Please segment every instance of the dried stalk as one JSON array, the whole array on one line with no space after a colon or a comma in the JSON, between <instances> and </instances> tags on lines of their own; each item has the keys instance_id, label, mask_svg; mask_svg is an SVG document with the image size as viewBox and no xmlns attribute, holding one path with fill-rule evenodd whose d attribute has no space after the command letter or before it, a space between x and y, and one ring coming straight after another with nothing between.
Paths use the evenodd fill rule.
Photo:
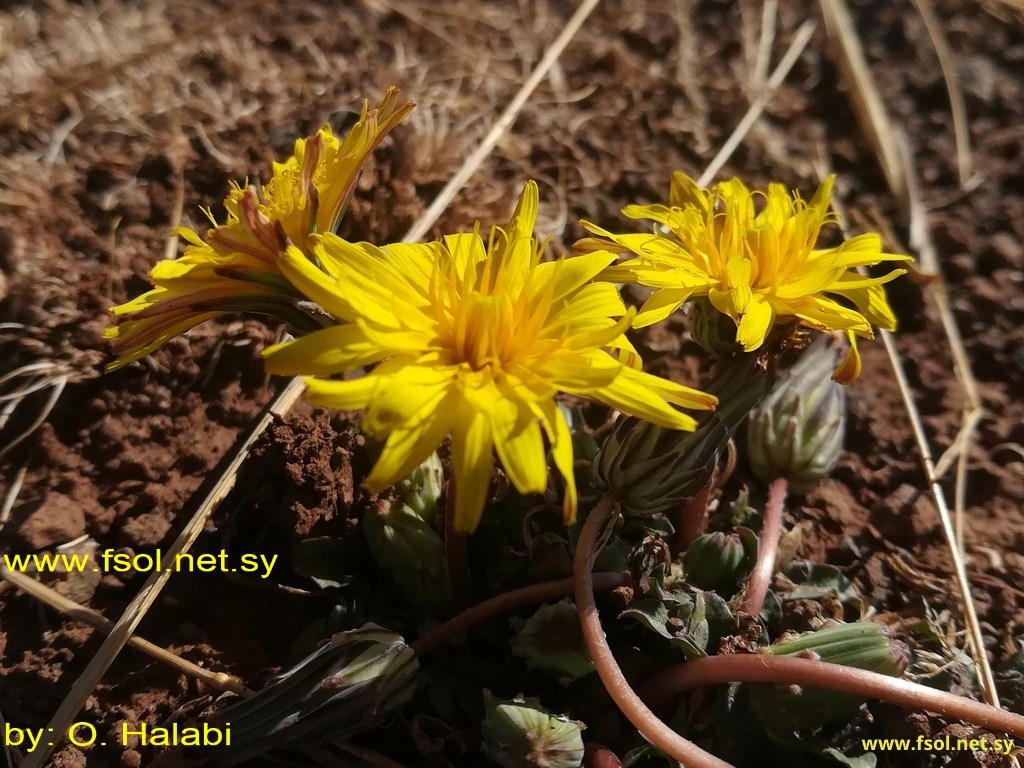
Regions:
<instances>
[{"instance_id":1,"label":"dried stalk","mask_svg":"<svg viewBox=\"0 0 1024 768\"><path fill-rule=\"evenodd\" d=\"M774 92L784 80L809 41L816 26L815 21L807 20L798 29L788 49L766 84L715 157L697 182L698 186L707 186L740 144L760 116Z\"/></svg>"},{"instance_id":2,"label":"dried stalk","mask_svg":"<svg viewBox=\"0 0 1024 768\"><path fill-rule=\"evenodd\" d=\"M954 572L973 658L979 674L979 685L985 701L992 706L999 707L999 701L990 664L984 649L984 637L979 621L961 548L957 546L957 538L944 492L939 482L940 476L936 469L931 450L903 365L891 333L883 328L879 332L889 358L909 419L927 480L939 514L941 523L954 564ZM938 301L941 313L949 318L943 322L949 334L951 323L954 334L950 339L957 338L961 354L964 350L947 301ZM970 376L970 367L965 356L957 361L960 375ZM839 200L833 200L833 206L839 216L844 235L848 236ZM958 477L958 498L963 493L962 477ZM909 178L911 184L917 184L912 174ZM859 268L860 273L867 275L867 269ZM972 424L964 424L961 433ZM930 261L934 258L933 254L924 258Z\"/></svg>"},{"instance_id":3,"label":"dried stalk","mask_svg":"<svg viewBox=\"0 0 1024 768\"><path fill-rule=\"evenodd\" d=\"M53 589L24 573L0 567L0 577L64 615L109 634L115 624L100 614L65 597ZM211 672L147 640L133 635L128 640L126 644L179 671L196 678L214 689L231 692L241 696L247 696L253 693L236 678L228 674Z\"/></svg>"},{"instance_id":4,"label":"dried stalk","mask_svg":"<svg viewBox=\"0 0 1024 768\"><path fill-rule=\"evenodd\" d=\"M540 62L500 116L479 146L467 157L463 164L441 191L424 214L409 230L403 238L403 242L416 242L422 239L461 189L476 171L503 135L509 130L532 93L548 73L562 52L597 5L600 0L583 0L560 34L548 48Z\"/></svg>"},{"instance_id":5,"label":"dried stalk","mask_svg":"<svg viewBox=\"0 0 1024 768\"><path fill-rule=\"evenodd\" d=\"M894 133L886 111L865 58L863 50L844 0L819 0L830 39L836 41L839 67L847 81L855 113L862 130L875 150L890 187L898 196L903 197L905 193L906 183L897 147L893 139Z\"/></svg>"},{"instance_id":6,"label":"dried stalk","mask_svg":"<svg viewBox=\"0 0 1024 768\"><path fill-rule=\"evenodd\" d=\"M959 176L961 188L966 187L971 177L972 162L969 127L965 103L953 54L929 0L912 0L923 20L938 57L949 96L953 120Z\"/></svg>"}]
</instances>

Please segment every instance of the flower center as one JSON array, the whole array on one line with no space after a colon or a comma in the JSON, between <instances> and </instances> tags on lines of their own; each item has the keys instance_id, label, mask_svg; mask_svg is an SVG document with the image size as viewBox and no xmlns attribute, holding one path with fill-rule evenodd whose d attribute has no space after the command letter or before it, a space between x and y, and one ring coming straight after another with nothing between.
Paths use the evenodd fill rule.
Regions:
<instances>
[{"instance_id":1,"label":"flower center","mask_svg":"<svg viewBox=\"0 0 1024 768\"><path fill-rule=\"evenodd\" d=\"M494 374L499 374L504 366L513 360L517 349L515 327L515 309L511 297L504 295L487 295L473 292L461 298L457 311L452 345L458 357L476 372L489 367Z\"/></svg>"}]
</instances>

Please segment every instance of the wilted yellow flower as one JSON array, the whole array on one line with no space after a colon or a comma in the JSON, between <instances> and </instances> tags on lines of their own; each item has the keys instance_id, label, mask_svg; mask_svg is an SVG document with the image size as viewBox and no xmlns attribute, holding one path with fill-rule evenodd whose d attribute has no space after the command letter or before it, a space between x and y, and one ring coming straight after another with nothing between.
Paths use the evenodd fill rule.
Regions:
<instances>
[{"instance_id":1,"label":"wilted yellow flower","mask_svg":"<svg viewBox=\"0 0 1024 768\"><path fill-rule=\"evenodd\" d=\"M554 397L559 391L582 395L672 429L693 430L695 421L669 404L706 410L716 405L714 397L640 371L624 363L637 358L624 333L632 320L613 284L592 281L615 257L607 252L541 263L542 245L533 236L538 204L537 185L528 182L506 229L494 227L486 244L478 232L452 235L432 244L356 245L329 234L317 239L313 251L338 266L335 274L319 270L295 248L289 248L280 265L289 280L343 323L267 349L267 370L286 375L329 375L377 364L365 377L344 381L308 378L308 397L316 404L343 410L367 409L364 429L386 444L366 483L375 493L405 477L450 434L457 497L455 527L466 532L476 528L486 502L494 449L514 485L523 493L543 492L548 480L542 429L567 488L563 508L567 521L575 518L576 502L571 435Z\"/></svg>"},{"instance_id":2,"label":"wilted yellow flower","mask_svg":"<svg viewBox=\"0 0 1024 768\"><path fill-rule=\"evenodd\" d=\"M302 332L321 327L331 319L301 307L305 297L281 274L276 261L288 242L307 252L307 239L314 234L334 231L349 201L362 167L383 138L411 112L413 103L397 104L398 90L392 87L375 110L369 111L365 102L359 120L342 140L334 136L329 126L324 126L313 138L296 140L293 156L283 163L273 163L273 175L266 185L233 185L224 203L227 213L227 222L219 225L207 209L206 213L213 225L204 238L184 226L174 231L188 242L182 258L160 261L149 275L155 288L134 300L112 308L113 314L127 318L105 332L121 355L106 368L111 371L147 355L173 337L205 321L230 312L254 312L280 317ZM331 265L320 262L319 268L330 269Z\"/></svg>"},{"instance_id":3,"label":"wilted yellow flower","mask_svg":"<svg viewBox=\"0 0 1024 768\"><path fill-rule=\"evenodd\" d=\"M591 223L581 222L589 231L608 239L586 238L576 245L583 252L605 249L636 254L636 258L608 268L598 277L623 283L635 283L658 288L639 311L635 326L645 326L666 318L692 297L707 296L714 308L732 318L736 325L736 341L747 352L761 347L774 323L794 320L820 331L846 330L852 348L833 376L844 383L859 376L860 360L854 337L873 338L872 324L893 331L897 323L881 285L906 272L899 268L877 278L863 278L854 269L887 261L908 261L911 257L884 253L879 235L871 233L851 238L835 248L815 249L821 227L837 220L829 208L834 176L825 179L809 203L779 184L770 184L766 192L751 192L738 178L723 182L710 189L700 188L692 179L677 171L671 180L670 205L627 206L622 213L633 219L650 219L662 226L652 234L615 235ZM832 295L850 300L856 311L837 301ZM755 197L763 198L761 205L755 206Z\"/></svg>"}]
</instances>

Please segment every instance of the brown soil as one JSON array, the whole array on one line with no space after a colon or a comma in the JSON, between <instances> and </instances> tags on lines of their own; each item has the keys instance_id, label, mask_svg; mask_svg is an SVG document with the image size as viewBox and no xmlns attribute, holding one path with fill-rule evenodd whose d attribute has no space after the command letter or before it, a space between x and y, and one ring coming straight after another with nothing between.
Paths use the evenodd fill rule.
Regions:
<instances>
[{"instance_id":1,"label":"brown soil","mask_svg":"<svg viewBox=\"0 0 1024 768\"><path fill-rule=\"evenodd\" d=\"M572 3L430 3L244 3L244 10L146 0L142 3L70 4L3 3L0 26L0 376L30 363L55 361L70 380L51 413L31 437L0 459L0 500L25 475L0 539L3 552L45 552L64 544L145 554L169 546L279 383L264 376L257 352L280 333L253 319L207 324L125 370L105 376L107 308L146 289L146 273L162 253L180 194L185 224L202 227L201 205L217 207L231 180L257 175L325 120L343 126L351 109L395 83L420 106L377 154L361 183L343 234L360 239L397 239L421 213L516 90L567 19ZM970 454L964 533L977 602L993 664L1013 653L1024 630L1024 439L1024 152L1024 21L1009 5L993 1L935 4L962 73L978 180L970 193L959 190L948 96L927 30L911 3L853 2L858 29L887 107L911 141L942 267L986 409ZM748 107L760 3L604 4L593 14L492 156L460 194L436 232L502 220L525 178L538 178L543 193L539 228L559 250L583 234L578 218L622 228L622 205L664 198L672 169L699 174ZM209 669L232 673L256 689L286 662L298 634L330 606L288 562L291 543L307 536L343 536L363 501L351 422L300 406L265 436L232 494L192 550L197 553L235 548L281 554L285 565L272 583L220 574L175 574L138 633ZM788 523L802 525L801 555L843 567L877 610L907 624L930 609L958 616L950 560L896 383L880 341L864 345L865 374L852 390L847 454L832 478L807 497L790 500ZM907 247L906 221L853 117L822 25L723 175L738 174L757 186L774 179L810 191L821 145L840 175L839 196L854 222L886 228L894 251ZM18 726L44 727L95 652L101 638L5 584L0 585L0 713ZM126 649L94 691L79 719L93 722L108 746L58 751L55 766L149 765L154 752L116 745L119 722L156 722L201 711L216 692ZM903 279L890 287L901 325L896 341L934 450L940 455L960 429L964 399L939 318L920 287ZM57 578L61 592L116 620L145 580L145 573ZM637 339L651 370L692 382L700 356L675 320ZM812 2L781 3L773 67L803 20L820 14ZM0 446L28 427L48 396L27 396L0 431ZM254 488L279 502L262 521L243 509ZM895 734L914 727L902 713L887 711ZM957 765L984 764L961 753ZM953 499L952 470L943 485Z\"/></svg>"}]
</instances>

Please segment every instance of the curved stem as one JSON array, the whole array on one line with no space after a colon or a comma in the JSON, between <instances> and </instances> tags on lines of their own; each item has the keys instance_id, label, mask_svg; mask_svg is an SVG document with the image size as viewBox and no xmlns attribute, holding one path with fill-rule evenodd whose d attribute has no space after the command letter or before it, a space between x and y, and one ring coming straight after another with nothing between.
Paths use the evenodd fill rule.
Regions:
<instances>
[{"instance_id":1,"label":"curved stem","mask_svg":"<svg viewBox=\"0 0 1024 768\"><path fill-rule=\"evenodd\" d=\"M752 682L794 684L850 693L910 708L929 711L986 728L1024 738L1024 717L986 704L905 680L855 668L792 656L774 656L769 654L716 655L685 662L662 671L640 690L643 698L654 706L677 694L698 687L735 682Z\"/></svg>"},{"instance_id":2,"label":"curved stem","mask_svg":"<svg viewBox=\"0 0 1024 768\"><path fill-rule=\"evenodd\" d=\"M585 643L604 686L620 710L651 744L690 768L732 768L729 764L703 750L671 729L649 710L624 677L607 643L597 610L594 595L594 576L592 572L599 536L614 512L615 497L609 492L588 516L578 540L574 561L575 596Z\"/></svg>"},{"instance_id":3,"label":"curved stem","mask_svg":"<svg viewBox=\"0 0 1024 768\"><path fill-rule=\"evenodd\" d=\"M484 601L460 613L446 622L431 629L409 646L421 658L435 650L454 636L491 617L522 607L549 600L561 598L571 595L574 589L574 581L571 577L532 585L507 592ZM601 591L607 591L631 584L630 573L601 573L594 576L595 588Z\"/></svg>"},{"instance_id":4,"label":"curved stem","mask_svg":"<svg viewBox=\"0 0 1024 768\"><path fill-rule=\"evenodd\" d=\"M760 615L775 567L776 558L782 527L783 508L787 490L787 480L783 477L779 477L771 484L764 512L762 531L759 541L757 561L746 585L742 602L742 611L756 617Z\"/></svg>"}]
</instances>

